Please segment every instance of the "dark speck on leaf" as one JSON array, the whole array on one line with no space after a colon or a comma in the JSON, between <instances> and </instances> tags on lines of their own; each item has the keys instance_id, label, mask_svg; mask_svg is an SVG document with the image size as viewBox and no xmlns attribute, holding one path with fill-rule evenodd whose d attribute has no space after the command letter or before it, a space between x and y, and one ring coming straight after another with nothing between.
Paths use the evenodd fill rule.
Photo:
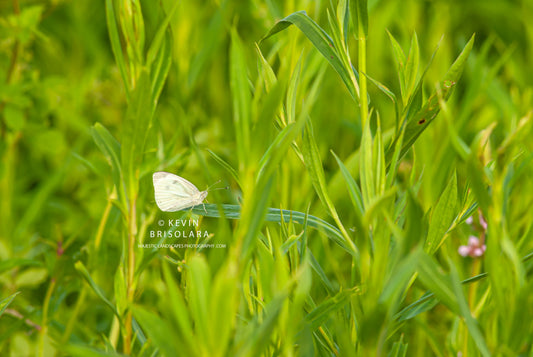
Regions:
<instances>
[{"instance_id":1,"label":"dark speck on leaf","mask_svg":"<svg viewBox=\"0 0 533 357\"><path fill-rule=\"evenodd\" d=\"M423 118L419 120L418 123L420 125L424 124L426 121L427 120Z\"/></svg>"}]
</instances>

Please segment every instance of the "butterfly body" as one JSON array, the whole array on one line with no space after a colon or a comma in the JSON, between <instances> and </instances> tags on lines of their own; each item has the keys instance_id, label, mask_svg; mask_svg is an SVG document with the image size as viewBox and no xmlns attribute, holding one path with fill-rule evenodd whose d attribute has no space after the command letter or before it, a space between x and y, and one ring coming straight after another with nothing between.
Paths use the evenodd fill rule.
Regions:
<instances>
[{"instance_id":1,"label":"butterfly body","mask_svg":"<svg viewBox=\"0 0 533 357\"><path fill-rule=\"evenodd\" d=\"M169 212L177 211L192 207L203 203L208 194L208 191L199 191L197 187L187 180L179 176L166 172L155 172L153 175L153 180L156 204L162 211Z\"/></svg>"}]
</instances>

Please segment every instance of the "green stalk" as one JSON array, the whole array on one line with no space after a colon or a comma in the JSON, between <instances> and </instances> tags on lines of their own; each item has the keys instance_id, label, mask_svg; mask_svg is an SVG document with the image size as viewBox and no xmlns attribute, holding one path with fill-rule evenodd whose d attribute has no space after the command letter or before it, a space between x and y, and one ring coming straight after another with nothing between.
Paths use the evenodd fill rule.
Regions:
<instances>
[{"instance_id":1,"label":"green stalk","mask_svg":"<svg viewBox=\"0 0 533 357\"><path fill-rule=\"evenodd\" d=\"M358 25L358 54L359 74L360 72L359 79L360 95L359 99L360 105L360 112L362 125L363 127L367 124L368 118L368 108L367 89L366 66L366 36L361 25Z\"/></svg>"},{"instance_id":2,"label":"green stalk","mask_svg":"<svg viewBox=\"0 0 533 357\"><path fill-rule=\"evenodd\" d=\"M41 324L41 329L39 332L39 355L40 357L44 356L44 339L47 333L47 325L48 313L51 296L55 287L56 283L55 278L52 278L47 290L43 304L43 310Z\"/></svg>"},{"instance_id":3,"label":"green stalk","mask_svg":"<svg viewBox=\"0 0 533 357\"><path fill-rule=\"evenodd\" d=\"M127 299L129 307L133 303L135 291L134 273L135 267L135 247L136 225L136 200L132 198L130 205L128 224L128 249L127 272ZM125 332L123 349L125 354L129 355L131 352L132 328L132 314L131 309L128 309L125 322Z\"/></svg>"}]
</instances>

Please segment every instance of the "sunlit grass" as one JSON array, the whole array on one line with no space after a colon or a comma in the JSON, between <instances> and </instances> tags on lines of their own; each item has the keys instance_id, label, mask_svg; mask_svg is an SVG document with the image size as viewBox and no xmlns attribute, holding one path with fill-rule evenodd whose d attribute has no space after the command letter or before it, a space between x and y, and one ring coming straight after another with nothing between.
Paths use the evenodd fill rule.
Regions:
<instances>
[{"instance_id":1,"label":"sunlit grass","mask_svg":"<svg viewBox=\"0 0 533 357\"><path fill-rule=\"evenodd\" d=\"M530 66L533 8L527 2L357 1L176 2L172 1L30 2L14 1L0 4L0 286L0 355L161 356L529 356L533 353L532 232L532 71ZM230 189L210 191L206 203L180 212L160 212L153 197L152 172L164 170L185 177L201 190L219 180Z\"/></svg>"}]
</instances>

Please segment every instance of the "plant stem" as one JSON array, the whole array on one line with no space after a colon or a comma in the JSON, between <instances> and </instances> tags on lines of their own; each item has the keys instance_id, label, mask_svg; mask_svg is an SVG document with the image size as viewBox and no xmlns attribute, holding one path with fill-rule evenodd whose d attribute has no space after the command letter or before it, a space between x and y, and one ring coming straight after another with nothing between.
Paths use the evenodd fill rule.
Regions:
<instances>
[{"instance_id":1,"label":"plant stem","mask_svg":"<svg viewBox=\"0 0 533 357\"><path fill-rule=\"evenodd\" d=\"M360 94L359 98L360 102L360 112L362 125L363 127L367 124L368 116L367 84L366 71L366 37L360 28L358 39L358 48L359 78Z\"/></svg>"},{"instance_id":2,"label":"plant stem","mask_svg":"<svg viewBox=\"0 0 533 357\"><path fill-rule=\"evenodd\" d=\"M51 296L55 287L56 283L56 279L52 278L47 290L43 304L43 308L41 325L41 329L39 332L39 356L44 356L44 339L47 333L47 326L48 312Z\"/></svg>"},{"instance_id":3,"label":"plant stem","mask_svg":"<svg viewBox=\"0 0 533 357\"><path fill-rule=\"evenodd\" d=\"M134 197L132 197L130 205L128 225L128 251L127 274L127 296L128 306L133 303L135 291L134 277L135 263L135 250L136 222L136 201ZM132 322L132 316L131 309L128 308L128 310L125 321L125 333L123 350L125 354L131 354Z\"/></svg>"}]
</instances>

